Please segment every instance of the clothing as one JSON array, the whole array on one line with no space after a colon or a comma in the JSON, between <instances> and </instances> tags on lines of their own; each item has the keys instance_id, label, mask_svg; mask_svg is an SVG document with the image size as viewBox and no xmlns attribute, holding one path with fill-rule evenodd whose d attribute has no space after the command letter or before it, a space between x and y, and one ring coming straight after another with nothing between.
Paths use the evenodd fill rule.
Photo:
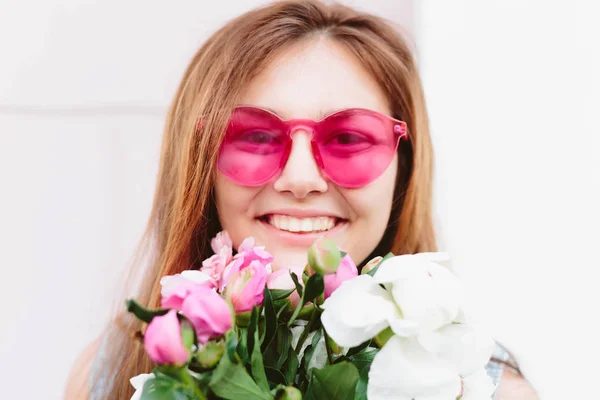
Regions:
<instances>
[{"instance_id":1,"label":"clothing","mask_svg":"<svg viewBox=\"0 0 600 400\"><path fill-rule=\"evenodd\" d=\"M503 347L498 344L496 344L492 355L492 360L489 361L486 367L487 374L488 374L497 388L501 380L504 369L504 364L500 362L493 360L496 359L507 362L511 359L509 354Z\"/></svg>"}]
</instances>

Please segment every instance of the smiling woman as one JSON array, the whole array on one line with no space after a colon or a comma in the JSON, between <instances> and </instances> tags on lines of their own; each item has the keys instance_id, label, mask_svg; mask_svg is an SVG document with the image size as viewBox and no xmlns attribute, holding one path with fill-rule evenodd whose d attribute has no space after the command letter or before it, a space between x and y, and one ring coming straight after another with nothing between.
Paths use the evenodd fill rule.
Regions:
<instances>
[{"instance_id":1,"label":"smiling woman","mask_svg":"<svg viewBox=\"0 0 600 400\"><path fill-rule=\"evenodd\" d=\"M164 133L160 169L154 203L142 252L150 250L156 257L142 280L137 298L149 306L159 306L161 277L200 267L199 263L211 255L210 240L220 230L228 231L236 248L250 235L274 256L274 269L305 266L307 246L323 235L330 237L360 265L373 256L387 253L406 254L436 250L431 214L432 152L425 105L419 75L410 51L399 35L381 19L340 5L325 5L316 1L283 1L242 15L214 34L192 59L171 106ZM92 387L75 397L123 399L131 397L130 377L152 370L152 364L141 347L130 340L130 334L140 329L140 323L119 315L118 322L108 327L100 348L91 348L95 374L74 376L71 389L89 379Z\"/></svg>"}]
</instances>

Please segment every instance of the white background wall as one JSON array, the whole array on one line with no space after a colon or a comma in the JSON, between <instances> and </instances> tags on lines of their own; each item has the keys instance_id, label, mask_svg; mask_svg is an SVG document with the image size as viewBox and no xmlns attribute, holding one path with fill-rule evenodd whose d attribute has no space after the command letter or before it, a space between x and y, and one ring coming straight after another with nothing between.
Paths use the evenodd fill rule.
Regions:
<instances>
[{"instance_id":1,"label":"white background wall","mask_svg":"<svg viewBox=\"0 0 600 400\"><path fill-rule=\"evenodd\" d=\"M600 149L598 122L599 97L598 8L593 1L413 1L358 0L345 2L382 14L404 26L416 41L429 105L437 159L436 206L444 248L451 251L483 318L515 353L543 399L592 399L600 350L592 325L600 299L597 293L599 259ZM175 2L63 0L43 1L0 0L0 299L3 309L0 336L0 398L59 399L74 356L99 332L106 319L113 291L142 230L150 206L165 111L188 60L204 39L226 20L264 1L179 1Z\"/></svg>"}]
</instances>

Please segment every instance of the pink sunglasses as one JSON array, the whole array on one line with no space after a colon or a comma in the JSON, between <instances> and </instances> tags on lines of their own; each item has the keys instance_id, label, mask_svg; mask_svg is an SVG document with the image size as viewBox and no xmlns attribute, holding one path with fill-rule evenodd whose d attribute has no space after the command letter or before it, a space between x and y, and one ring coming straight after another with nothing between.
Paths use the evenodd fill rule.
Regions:
<instances>
[{"instance_id":1,"label":"pink sunglasses","mask_svg":"<svg viewBox=\"0 0 600 400\"><path fill-rule=\"evenodd\" d=\"M397 149L400 138L407 140L407 130L406 123L374 111L356 108L343 110L330 115L318 122L307 119L299 119L284 121L274 114L261 108L249 106L238 106L234 110L230 119L225 137L219 151L218 168L223 174L236 183L245 186L260 186L276 178L282 171L290 155L292 142L292 134L298 130L310 131L313 157L325 176L338 185L347 188L356 188L364 186L378 178L390 164Z\"/></svg>"}]
</instances>

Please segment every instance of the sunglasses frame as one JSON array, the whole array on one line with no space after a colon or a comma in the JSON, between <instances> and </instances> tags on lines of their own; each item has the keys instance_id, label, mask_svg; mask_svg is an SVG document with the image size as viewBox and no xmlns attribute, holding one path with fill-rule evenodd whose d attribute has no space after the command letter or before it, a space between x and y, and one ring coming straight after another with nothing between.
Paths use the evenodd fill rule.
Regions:
<instances>
[{"instance_id":1,"label":"sunglasses frame","mask_svg":"<svg viewBox=\"0 0 600 400\"><path fill-rule=\"evenodd\" d=\"M378 177L371 179L368 183L354 185L342 184L327 173L320 152L318 143L314 139L316 132L316 127L329 119L345 113L364 113L377 116L378 118L390 121L395 142L394 153L398 150L400 139L409 140L408 133L407 124L403 121L373 110L362 108L347 108L335 111L325 116L321 119L317 121L310 119L284 119L272 111L261 107L244 104L234 106L231 116L238 110L248 109L254 111L264 112L277 120L286 127L286 135L289 139L284 151L283 150L279 167L265 178L253 183L241 182L221 170L227 177L236 183L243 186L254 187L260 186L274 179L280 174L288 160L291 152L290 146L293 140L292 136L295 131L300 130L304 130L310 133L311 147L314 158L320 170L326 177L337 185L347 188L356 188L364 186L370 183ZM199 130L204 124L200 120L197 126Z\"/></svg>"}]
</instances>

